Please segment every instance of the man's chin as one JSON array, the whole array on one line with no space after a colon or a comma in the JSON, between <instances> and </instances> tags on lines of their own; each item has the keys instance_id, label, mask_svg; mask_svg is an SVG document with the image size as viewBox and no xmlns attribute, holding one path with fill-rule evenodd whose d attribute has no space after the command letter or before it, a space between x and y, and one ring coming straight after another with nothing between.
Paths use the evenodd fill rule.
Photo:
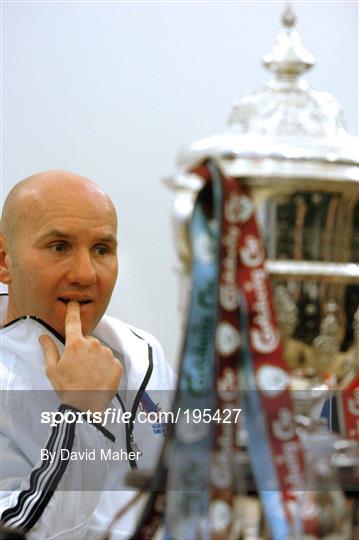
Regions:
<instances>
[{"instance_id":1,"label":"man's chin","mask_svg":"<svg viewBox=\"0 0 359 540\"><path fill-rule=\"evenodd\" d=\"M59 324L53 323L55 324L48 323L51 328L57 333L61 335L65 340L66 338L66 329L64 323ZM94 324L87 323L86 321L82 321L81 327L81 331L83 336L89 336L94 329L96 325Z\"/></svg>"},{"instance_id":2,"label":"man's chin","mask_svg":"<svg viewBox=\"0 0 359 540\"><path fill-rule=\"evenodd\" d=\"M83 335L86 336L90 335L91 333L97 325L98 319L94 317L93 313L90 313L90 309L89 305L84 305L80 307L81 329ZM49 320L45 320L52 328L62 336L66 339L66 328L65 324L66 312L67 309L65 304L63 306L60 313L57 313L58 317L49 317Z\"/></svg>"}]
</instances>

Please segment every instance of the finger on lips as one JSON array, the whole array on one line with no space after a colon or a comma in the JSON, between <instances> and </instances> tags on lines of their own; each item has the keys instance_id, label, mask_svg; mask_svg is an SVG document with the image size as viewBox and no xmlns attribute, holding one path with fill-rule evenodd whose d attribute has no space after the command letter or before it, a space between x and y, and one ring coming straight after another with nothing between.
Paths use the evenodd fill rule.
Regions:
<instances>
[{"instance_id":1,"label":"finger on lips","mask_svg":"<svg viewBox=\"0 0 359 540\"><path fill-rule=\"evenodd\" d=\"M82 327L80 313L80 307L79 302L71 301L67 304L67 308L65 322L65 333L67 338L74 336L82 336Z\"/></svg>"}]
</instances>

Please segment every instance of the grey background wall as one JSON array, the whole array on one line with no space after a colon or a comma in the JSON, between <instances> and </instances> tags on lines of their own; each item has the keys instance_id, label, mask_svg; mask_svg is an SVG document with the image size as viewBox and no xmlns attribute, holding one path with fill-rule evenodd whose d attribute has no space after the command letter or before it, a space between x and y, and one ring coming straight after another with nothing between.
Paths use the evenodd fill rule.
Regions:
<instances>
[{"instance_id":1,"label":"grey background wall","mask_svg":"<svg viewBox=\"0 0 359 540\"><path fill-rule=\"evenodd\" d=\"M280 26L279 18L285 2L151 2L59 2L10 1L1 3L2 47L2 92L1 192L2 198L18 180L34 172L54 168L69 169L96 180L113 198L119 214L120 276L110 307L110 313L154 333L160 340L170 361L176 363L180 329L178 306L178 280L170 217L173 196L160 181L175 172L175 157L179 149L188 142L222 129L233 101L243 93L261 86L270 78L260 65L261 56L271 49ZM303 43L316 57L318 66L306 77L314 89L330 91L340 102L344 110L349 131L356 135L358 131L358 3L341 1L293 2Z\"/></svg>"}]
</instances>

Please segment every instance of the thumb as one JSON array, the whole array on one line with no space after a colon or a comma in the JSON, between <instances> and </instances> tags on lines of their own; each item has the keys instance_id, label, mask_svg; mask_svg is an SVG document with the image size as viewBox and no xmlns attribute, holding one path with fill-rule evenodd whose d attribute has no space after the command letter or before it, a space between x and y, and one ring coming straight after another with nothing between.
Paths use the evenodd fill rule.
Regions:
<instances>
[{"instance_id":1,"label":"thumb","mask_svg":"<svg viewBox=\"0 0 359 540\"><path fill-rule=\"evenodd\" d=\"M44 334L39 337L39 342L43 350L45 361L46 366L49 367L55 366L58 362L60 358L60 355L56 345L49 335Z\"/></svg>"}]
</instances>

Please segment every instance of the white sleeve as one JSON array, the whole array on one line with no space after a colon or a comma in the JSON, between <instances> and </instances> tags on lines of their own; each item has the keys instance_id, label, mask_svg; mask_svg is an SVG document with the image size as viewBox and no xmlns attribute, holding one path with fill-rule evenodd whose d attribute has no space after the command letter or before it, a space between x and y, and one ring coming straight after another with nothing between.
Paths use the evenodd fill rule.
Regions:
<instances>
[{"instance_id":1,"label":"white sleeve","mask_svg":"<svg viewBox=\"0 0 359 540\"><path fill-rule=\"evenodd\" d=\"M1 477L0 481L1 495L0 506L1 520L6 526L20 529L27 533L27 538L34 540L67 539L71 540L86 538L86 532L93 513L101 497L103 488L109 471L109 464L104 460L98 459L94 461L86 460L81 461L69 459L71 451L78 453L85 450L94 450L96 456L104 449L113 448L115 438L109 431L94 424L62 422L53 427L44 447L48 454L44 450L42 458L32 467L28 459L9 437L1 436ZM67 410L68 406L62 404L58 410Z\"/></svg>"}]
</instances>

